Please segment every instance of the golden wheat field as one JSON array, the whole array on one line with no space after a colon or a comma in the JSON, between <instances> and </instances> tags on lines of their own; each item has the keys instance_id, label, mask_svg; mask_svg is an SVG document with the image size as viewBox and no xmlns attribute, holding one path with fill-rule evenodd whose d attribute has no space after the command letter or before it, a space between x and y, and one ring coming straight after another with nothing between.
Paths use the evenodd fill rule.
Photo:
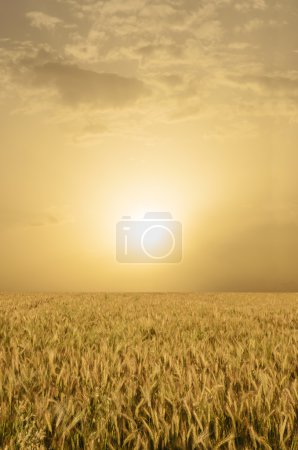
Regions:
<instances>
[{"instance_id":1,"label":"golden wheat field","mask_svg":"<svg viewBox=\"0 0 298 450\"><path fill-rule=\"evenodd\" d=\"M68 294L0 295L0 448L7 449L260 449L298 449L298 294L117 294Z\"/></svg>"}]
</instances>

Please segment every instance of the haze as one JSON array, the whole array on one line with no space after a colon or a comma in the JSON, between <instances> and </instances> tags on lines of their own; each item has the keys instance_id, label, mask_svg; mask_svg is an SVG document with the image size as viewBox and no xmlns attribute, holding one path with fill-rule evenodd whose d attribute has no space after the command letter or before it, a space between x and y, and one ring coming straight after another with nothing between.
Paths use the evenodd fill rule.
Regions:
<instances>
[{"instance_id":1,"label":"haze","mask_svg":"<svg viewBox=\"0 0 298 450\"><path fill-rule=\"evenodd\" d=\"M8 0L0 3L0 109L1 123L0 146L0 290L106 291L187 290L298 290L298 243L297 139L298 105L298 8L296 0L151 0L99 1L87 0ZM178 264L118 264L115 257L115 224L124 215L141 218L148 211L168 211L183 224L183 261Z\"/></svg>"}]
</instances>

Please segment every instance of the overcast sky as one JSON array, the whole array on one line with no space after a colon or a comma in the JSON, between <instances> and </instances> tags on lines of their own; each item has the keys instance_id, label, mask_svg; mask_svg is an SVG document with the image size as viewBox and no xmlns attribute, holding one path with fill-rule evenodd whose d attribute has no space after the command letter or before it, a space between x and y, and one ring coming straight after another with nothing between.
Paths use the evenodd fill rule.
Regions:
<instances>
[{"instance_id":1,"label":"overcast sky","mask_svg":"<svg viewBox=\"0 0 298 450\"><path fill-rule=\"evenodd\" d=\"M298 5L296 0L46 0L7 0L0 3L0 250L0 290L298 290L298 151ZM115 258L115 224L124 214L139 218L147 211L169 211L183 225L183 261L179 264L120 265Z\"/></svg>"}]
</instances>

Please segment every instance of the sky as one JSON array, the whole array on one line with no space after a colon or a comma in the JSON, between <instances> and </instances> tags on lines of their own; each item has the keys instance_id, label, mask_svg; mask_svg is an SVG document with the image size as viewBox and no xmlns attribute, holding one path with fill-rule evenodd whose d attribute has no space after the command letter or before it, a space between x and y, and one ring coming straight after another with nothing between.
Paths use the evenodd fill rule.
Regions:
<instances>
[{"instance_id":1,"label":"sky","mask_svg":"<svg viewBox=\"0 0 298 450\"><path fill-rule=\"evenodd\" d=\"M50 0L1 0L0 8L0 291L298 291L298 193L297 184L298 162L298 6L295 0ZM121 263L116 260L116 225L123 216L130 216L146 230L145 212L168 212L182 225L182 258L180 262ZM131 234L135 246L140 244L141 235Z\"/></svg>"}]
</instances>

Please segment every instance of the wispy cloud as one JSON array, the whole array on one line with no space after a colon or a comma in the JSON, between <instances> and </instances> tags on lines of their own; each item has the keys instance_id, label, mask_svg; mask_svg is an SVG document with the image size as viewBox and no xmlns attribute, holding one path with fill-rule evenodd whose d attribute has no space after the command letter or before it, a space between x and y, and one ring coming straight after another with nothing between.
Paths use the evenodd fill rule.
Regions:
<instances>
[{"instance_id":1,"label":"wispy cloud","mask_svg":"<svg viewBox=\"0 0 298 450\"><path fill-rule=\"evenodd\" d=\"M4 229L7 228L29 228L33 227L56 226L65 224L73 222L73 219L67 211L67 207L50 206L44 209L36 210L36 211L12 208L1 208L0 215L0 228Z\"/></svg>"},{"instance_id":2,"label":"wispy cloud","mask_svg":"<svg viewBox=\"0 0 298 450\"><path fill-rule=\"evenodd\" d=\"M271 19L266 20L261 18L256 17L239 26L235 27L236 32L240 32L249 33L262 29L271 28L279 28L284 26L287 25L287 21L283 20Z\"/></svg>"},{"instance_id":3,"label":"wispy cloud","mask_svg":"<svg viewBox=\"0 0 298 450\"><path fill-rule=\"evenodd\" d=\"M236 1L234 6L236 10L240 11L245 13L252 10L259 10L263 11L267 9L268 6L266 0L248 0L244 1Z\"/></svg>"},{"instance_id":4,"label":"wispy cloud","mask_svg":"<svg viewBox=\"0 0 298 450\"><path fill-rule=\"evenodd\" d=\"M26 17L29 19L31 26L40 29L44 28L48 30L53 30L59 25L64 24L63 20L57 17L51 16L42 12L38 11L33 11L26 13Z\"/></svg>"}]
</instances>

